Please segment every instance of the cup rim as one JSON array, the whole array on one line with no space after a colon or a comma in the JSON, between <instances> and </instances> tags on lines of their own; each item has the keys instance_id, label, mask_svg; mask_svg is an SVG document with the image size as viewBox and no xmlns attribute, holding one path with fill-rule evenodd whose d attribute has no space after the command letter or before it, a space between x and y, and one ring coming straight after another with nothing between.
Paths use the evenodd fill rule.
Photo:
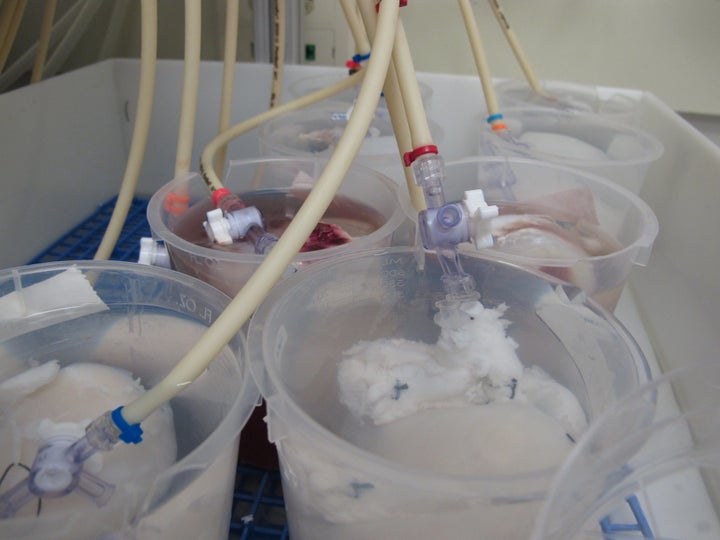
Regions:
<instances>
[{"instance_id":1,"label":"cup rim","mask_svg":"<svg viewBox=\"0 0 720 540\"><path fill-rule=\"evenodd\" d=\"M549 162L511 156L471 156L446 162L446 168L449 172L452 167L475 163L500 163L504 165L516 164L533 168L553 169L567 174L571 174L581 178L592 186L600 186L617 197L627 199L630 203L643 217L643 228L633 242L619 250L603 255L570 258L532 257L517 254L495 251L490 247L490 251L505 260L519 264L526 264L557 267L570 267L585 261L597 262L609 260L624 256L630 257L631 261L635 262L631 255L637 252L642 252L651 248L659 232L659 223L653 210L643 199L628 189L599 175L558 163ZM492 203L491 198L488 202Z\"/></svg>"},{"instance_id":2,"label":"cup rim","mask_svg":"<svg viewBox=\"0 0 720 540\"><path fill-rule=\"evenodd\" d=\"M192 172L174 179L164 185L151 197L147 207L147 217L152 233L166 243L185 253L207 259L233 263L260 264L266 256L253 253L242 253L219 250L197 245L182 238L169 229L162 219L163 202L169 193L181 186L200 178L198 173ZM397 205L389 219L377 229L369 234L355 238L349 243L310 252L297 253L292 260L296 263L314 262L360 249L365 249L379 238L390 236L400 225L405 217L400 201L397 184L391 179L376 170L361 165L353 164L348 170L375 176L387 192L397 200ZM230 161L235 165L246 165L274 163L289 163L296 162L323 165L328 161L325 157L289 157L257 158ZM211 196L208 189L208 199Z\"/></svg>"},{"instance_id":3,"label":"cup rim","mask_svg":"<svg viewBox=\"0 0 720 540\"><path fill-rule=\"evenodd\" d=\"M644 149L643 153L637 156L620 159L613 159L602 161L568 157L532 149L530 154L537 159L578 167L610 167L647 166L660 158L664 152L664 146L659 139L647 132L620 122L610 117L597 113L587 113L566 111L528 106L515 106L506 108L502 111L504 120L508 121L515 117L525 115L529 116L568 119L578 119L596 124L599 128L614 132L618 135L626 135L640 141ZM497 135L483 119L482 129L485 136L492 136L494 141L499 143L500 148L510 145Z\"/></svg>"}]
</instances>

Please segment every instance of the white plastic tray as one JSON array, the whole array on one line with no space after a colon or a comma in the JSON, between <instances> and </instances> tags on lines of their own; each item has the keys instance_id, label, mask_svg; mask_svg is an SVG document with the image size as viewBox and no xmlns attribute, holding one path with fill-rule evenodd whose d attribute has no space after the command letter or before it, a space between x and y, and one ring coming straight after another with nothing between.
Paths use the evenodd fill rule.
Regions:
<instances>
[{"instance_id":1,"label":"white plastic tray","mask_svg":"<svg viewBox=\"0 0 720 540\"><path fill-rule=\"evenodd\" d=\"M5 187L0 202L0 268L22 264L116 193L123 175L131 133L139 69L138 60L114 60L101 63L0 96L0 158ZM640 195L651 205L660 222L660 232L647 268L636 268L616 313L643 346L657 373L698 358L716 358L720 349L720 292L716 276L720 257L720 212L716 211L720 196L720 149L650 93L633 90L625 91L642 99L639 127L658 137L665 146L665 155L651 167ZM445 130L441 151L447 160L474 153L475 124L484 107L480 83L476 77L440 74L419 74L418 78L433 88L428 116ZM151 133L138 191L146 196L171 179L174 166L182 74L182 61L159 61ZM268 108L271 67L263 64L237 64L233 121L241 121ZM203 147L217 132L222 64L206 61L201 68L200 98L194 152L198 157ZM228 155L237 158L258 156L256 132L250 132L231 144ZM287 66L284 85L312 75L337 72L339 68ZM677 397L681 408L693 402L693 394L680 392ZM720 537L720 529L713 529L714 538Z\"/></svg>"}]
</instances>

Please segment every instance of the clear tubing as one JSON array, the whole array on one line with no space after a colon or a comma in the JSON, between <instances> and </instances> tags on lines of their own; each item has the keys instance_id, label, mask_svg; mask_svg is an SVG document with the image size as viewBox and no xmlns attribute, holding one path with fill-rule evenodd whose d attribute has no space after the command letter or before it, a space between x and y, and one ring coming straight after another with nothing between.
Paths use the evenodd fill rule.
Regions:
<instances>
[{"instance_id":1,"label":"clear tubing","mask_svg":"<svg viewBox=\"0 0 720 540\"><path fill-rule=\"evenodd\" d=\"M14 11L11 4L8 8L13 11L8 23L6 32L0 33L0 37L5 37L0 44L0 73L3 70L8 58L16 37L26 6L26 0L16 0L14 3Z\"/></svg>"},{"instance_id":2,"label":"clear tubing","mask_svg":"<svg viewBox=\"0 0 720 540\"><path fill-rule=\"evenodd\" d=\"M399 7L396 2L383 2L380 6L377 32L372 56L365 71L365 77L351 118L325 168L305 201L280 239L229 305L179 363L161 382L121 410L124 420L130 424L139 423L160 406L168 401L202 373L207 366L241 328L285 271L331 202L362 144L375 112L390 60L394 34L397 26ZM207 153L203 153L205 164L211 166L214 151Z\"/></svg>"},{"instance_id":3,"label":"clear tubing","mask_svg":"<svg viewBox=\"0 0 720 540\"><path fill-rule=\"evenodd\" d=\"M185 33L184 64L182 97L174 176L177 177L189 171L191 160L193 140L196 117L201 51L201 40L202 0L185 0Z\"/></svg>"},{"instance_id":4,"label":"clear tubing","mask_svg":"<svg viewBox=\"0 0 720 540\"><path fill-rule=\"evenodd\" d=\"M276 107L238 124L216 136L205 148L201 156L200 173L211 192L224 187L214 167L213 160L219 148L225 146L233 139L255 128L264 122L282 114L302 108L353 87L363 79L366 71L362 70L333 85L319 90L292 101Z\"/></svg>"},{"instance_id":5,"label":"clear tubing","mask_svg":"<svg viewBox=\"0 0 720 540\"><path fill-rule=\"evenodd\" d=\"M274 5L274 32L273 55L273 67L271 91L270 102L270 108L274 108L279 104L281 97L282 83L285 61L286 25L285 4L285 0L275 0Z\"/></svg>"},{"instance_id":6,"label":"clear tubing","mask_svg":"<svg viewBox=\"0 0 720 540\"><path fill-rule=\"evenodd\" d=\"M0 76L0 92L5 90L29 69L31 68L39 45L35 43L4 72ZM73 21L83 6L83 0L76 0L76 2L67 10L53 27L50 39L50 46L52 46L59 40L61 36L66 34Z\"/></svg>"},{"instance_id":7,"label":"clear tubing","mask_svg":"<svg viewBox=\"0 0 720 540\"><path fill-rule=\"evenodd\" d=\"M368 34L358 11L357 3L353 0L340 0L340 4L352 35L355 45L355 52L360 55L364 56L370 53L371 49Z\"/></svg>"},{"instance_id":8,"label":"clear tubing","mask_svg":"<svg viewBox=\"0 0 720 540\"><path fill-rule=\"evenodd\" d=\"M490 72L488 63L478 27L470 0L458 0L459 6L465 26L468 37L485 98L488 114L489 117L499 113L499 107Z\"/></svg>"},{"instance_id":9,"label":"clear tubing","mask_svg":"<svg viewBox=\"0 0 720 540\"><path fill-rule=\"evenodd\" d=\"M421 188L428 208L438 208L444 205L446 201L443 188L443 183L445 179L445 172L444 161L440 155L432 154L425 154L417 158L411 165L415 181L419 183L419 187Z\"/></svg>"},{"instance_id":10,"label":"clear tubing","mask_svg":"<svg viewBox=\"0 0 720 540\"><path fill-rule=\"evenodd\" d=\"M410 131L402 100L397 74L391 62L384 86L385 99L399 150L401 159L403 154L413 149ZM404 171L409 197L414 208L418 212L424 210L426 206L422 190L415 182L411 168L404 166ZM376 30L376 15L373 4L363 1L359 6L360 14L368 36L374 38Z\"/></svg>"},{"instance_id":11,"label":"clear tubing","mask_svg":"<svg viewBox=\"0 0 720 540\"><path fill-rule=\"evenodd\" d=\"M40 81L42 78L44 66L47 55L57 4L57 0L45 0L43 15L35 60L32 71L30 83L32 84Z\"/></svg>"},{"instance_id":12,"label":"clear tubing","mask_svg":"<svg viewBox=\"0 0 720 540\"><path fill-rule=\"evenodd\" d=\"M230 127L233 91L234 83L234 72L236 56L238 32L239 8L239 0L227 0L226 7L225 39L222 82L221 99L218 134L222 133ZM221 176L223 173L227 150L227 143L218 149L215 165Z\"/></svg>"},{"instance_id":13,"label":"clear tubing","mask_svg":"<svg viewBox=\"0 0 720 540\"><path fill-rule=\"evenodd\" d=\"M150 124L155 83L155 72L157 56L157 0L141 0L141 29L142 37L140 71L140 77L138 93L138 103L130 150L124 176L115 206L109 223L99 247L94 256L94 260L107 260L111 255L121 231L132 201L139 177L146 146Z\"/></svg>"},{"instance_id":14,"label":"clear tubing","mask_svg":"<svg viewBox=\"0 0 720 540\"><path fill-rule=\"evenodd\" d=\"M261 255L267 254L275 245L279 239L274 234L269 233L259 226L251 226L245 236L246 240L254 245L255 253Z\"/></svg>"},{"instance_id":15,"label":"clear tubing","mask_svg":"<svg viewBox=\"0 0 720 540\"><path fill-rule=\"evenodd\" d=\"M524 74L529 84L534 91L541 95L547 97L533 71L515 34L510 25L499 4L498 0L488 0L494 14Z\"/></svg>"}]
</instances>

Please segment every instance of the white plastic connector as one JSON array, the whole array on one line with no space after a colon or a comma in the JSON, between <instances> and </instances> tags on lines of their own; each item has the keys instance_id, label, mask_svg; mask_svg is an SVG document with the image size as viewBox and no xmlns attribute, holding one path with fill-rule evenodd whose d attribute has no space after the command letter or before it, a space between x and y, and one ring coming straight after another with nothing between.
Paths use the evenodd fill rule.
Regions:
<instances>
[{"instance_id":1,"label":"white plastic connector","mask_svg":"<svg viewBox=\"0 0 720 540\"><path fill-rule=\"evenodd\" d=\"M140 250L138 260L138 264L157 266L170 269L172 266L166 246L149 237L144 237L140 239Z\"/></svg>"},{"instance_id":2,"label":"white plastic connector","mask_svg":"<svg viewBox=\"0 0 720 540\"><path fill-rule=\"evenodd\" d=\"M217 208L211 211L207 212L207 220L202 224L210 240L221 245L228 245L232 244L234 240L242 239L251 227L256 226L262 228L263 226L262 216L257 208L249 206L245 208L223 215L221 210Z\"/></svg>"},{"instance_id":3,"label":"white plastic connector","mask_svg":"<svg viewBox=\"0 0 720 540\"><path fill-rule=\"evenodd\" d=\"M217 208L206 213L207 220L203 222L203 226L210 240L215 243L222 245L227 245L232 244L233 241L230 235L230 229L229 224L224 217L221 209Z\"/></svg>"},{"instance_id":4,"label":"white plastic connector","mask_svg":"<svg viewBox=\"0 0 720 540\"><path fill-rule=\"evenodd\" d=\"M474 244L477 249L492 247L493 243L491 224L492 219L499 215L499 210L497 206L487 204L482 189L477 189L473 190L469 190L464 193L463 203L467 210L472 222L471 234Z\"/></svg>"}]
</instances>

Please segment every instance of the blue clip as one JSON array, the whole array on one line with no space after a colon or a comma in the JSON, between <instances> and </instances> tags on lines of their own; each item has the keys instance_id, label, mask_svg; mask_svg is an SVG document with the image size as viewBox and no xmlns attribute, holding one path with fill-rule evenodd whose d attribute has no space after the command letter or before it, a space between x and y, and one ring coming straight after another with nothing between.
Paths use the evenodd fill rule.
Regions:
<instances>
[{"instance_id":1,"label":"blue clip","mask_svg":"<svg viewBox=\"0 0 720 540\"><path fill-rule=\"evenodd\" d=\"M132 425L128 424L122 416L121 411L124 408L121 406L112 411L111 418L121 433L120 433L119 438L124 442L130 444L137 444L142 442L142 437L143 431L139 424L134 424Z\"/></svg>"},{"instance_id":2,"label":"blue clip","mask_svg":"<svg viewBox=\"0 0 720 540\"><path fill-rule=\"evenodd\" d=\"M503 115L500 113L489 116L487 119L487 123L491 124L496 121L498 120L502 120L503 119Z\"/></svg>"},{"instance_id":3,"label":"blue clip","mask_svg":"<svg viewBox=\"0 0 720 540\"><path fill-rule=\"evenodd\" d=\"M352 58L352 61L356 63L360 63L361 62L369 59L370 57L370 53L368 53L364 55L359 54L355 54Z\"/></svg>"}]
</instances>

